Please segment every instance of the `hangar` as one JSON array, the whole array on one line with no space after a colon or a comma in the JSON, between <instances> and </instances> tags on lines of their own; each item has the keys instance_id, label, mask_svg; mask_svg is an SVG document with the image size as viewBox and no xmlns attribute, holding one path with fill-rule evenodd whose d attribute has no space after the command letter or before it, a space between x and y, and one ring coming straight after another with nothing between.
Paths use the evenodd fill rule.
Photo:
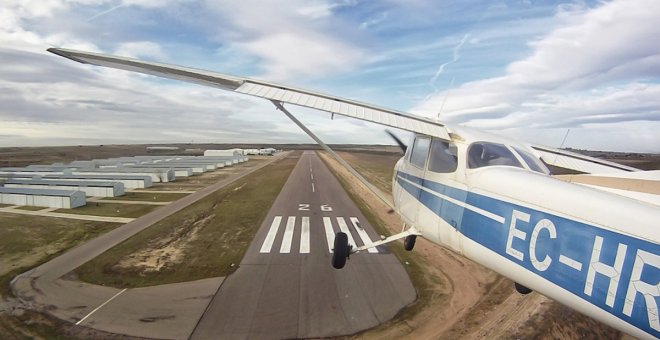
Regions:
<instances>
[{"instance_id":1,"label":"hangar","mask_svg":"<svg viewBox=\"0 0 660 340\"><path fill-rule=\"evenodd\" d=\"M170 161L153 163L162 166L170 166L168 165L177 166L190 166L195 165L198 167L202 167L207 171L216 170L214 169L218 168L217 163L217 162L213 161L182 161L178 160L174 161Z\"/></svg>"},{"instance_id":2,"label":"hangar","mask_svg":"<svg viewBox=\"0 0 660 340\"><path fill-rule=\"evenodd\" d=\"M166 170L169 169L173 170L175 174L175 177L189 177L196 173L195 169L191 166L180 165L176 164L170 166L169 164L161 163L154 164L148 164L130 165L126 164L122 167L129 168L134 168L139 167L143 168L164 169Z\"/></svg>"},{"instance_id":3,"label":"hangar","mask_svg":"<svg viewBox=\"0 0 660 340\"><path fill-rule=\"evenodd\" d=\"M193 175L201 174L207 171L205 165L201 164L181 164L159 163L152 163L150 164L140 164L139 166L147 168L169 168L175 170L175 177L187 177ZM185 173L191 172L187 175L179 175L179 170L187 171ZM125 167L131 167L130 165Z\"/></svg>"},{"instance_id":4,"label":"hangar","mask_svg":"<svg viewBox=\"0 0 660 340\"><path fill-rule=\"evenodd\" d=\"M233 148L235 149L215 150L207 150L204 152L204 156L242 156L243 154L243 150L238 148Z\"/></svg>"},{"instance_id":5,"label":"hangar","mask_svg":"<svg viewBox=\"0 0 660 340\"><path fill-rule=\"evenodd\" d=\"M74 175L82 174L107 175L146 175L151 177L153 182L169 182L175 180L175 175L173 170L169 169L160 169L152 168L154 169L142 168L125 168L120 168L92 169L85 169L75 170L71 173Z\"/></svg>"},{"instance_id":6,"label":"hangar","mask_svg":"<svg viewBox=\"0 0 660 340\"><path fill-rule=\"evenodd\" d=\"M57 190L32 189L20 188L14 188L0 187L0 203L5 204L29 206L40 206L54 208L65 208L70 209L86 205L85 193L81 191Z\"/></svg>"},{"instance_id":7,"label":"hangar","mask_svg":"<svg viewBox=\"0 0 660 340\"><path fill-rule=\"evenodd\" d=\"M141 189L151 187L153 184L152 180L150 176L132 175L69 175L55 174L37 175L29 174L12 173L4 175L0 175L0 178L13 179L54 179L66 181L101 181L118 182L123 184L125 189Z\"/></svg>"},{"instance_id":8,"label":"hangar","mask_svg":"<svg viewBox=\"0 0 660 340\"><path fill-rule=\"evenodd\" d=\"M86 196L103 197L114 197L124 195L124 185L118 182L100 181L72 181L52 179L9 179L5 181L4 186L10 188L50 189L80 191L84 192Z\"/></svg>"},{"instance_id":9,"label":"hangar","mask_svg":"<svg viewBox=\"0 0 660 340\"><path fill-rule=\"evenodd\" d=\"M47 175L43 177L47 179L74 180L85 181L96 180L122 183L125 189L137 189L148 188L152 186L153 182L151 176L141 175L87 175L80 174L78 175Z\"/></svg>"}]
</instances>

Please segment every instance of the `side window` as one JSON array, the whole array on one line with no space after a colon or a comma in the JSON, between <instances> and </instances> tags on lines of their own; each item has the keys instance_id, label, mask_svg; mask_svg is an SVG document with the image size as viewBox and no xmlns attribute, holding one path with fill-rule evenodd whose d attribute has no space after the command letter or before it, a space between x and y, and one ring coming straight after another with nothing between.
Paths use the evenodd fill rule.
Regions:
<instances>
[{"instance_id":1,"label":"side window","mask_svg":"<svg viewBox=\"0 0 660 340\"><path fill-rule=\"evenodd\" d=\"M486 166L511 166L524 168L510 150L505 146L501 144L487 143L473 143L468 150L468 168L478 168Z\"/></svg>"},{"instance_id":2,"label":"side window","mask_svg":"<svg viewBox=\"0 0 660 340\"><path fill-rule=\"evenodd\" d=\"M428 155L430 144L430 139L423 137L417 137L414 143L413 148L410 159L411 164L415 165L415 166L423 169L426 162L426 159Z\"/></svg>"},{"instance_id":3,"label":"side window","mask_svg":"<svg viewBox=\"0 0 660 340\"><path fill-rule=\"evenodd\" d=\"M431 152L428 166L428 170L437 173L451 173L456 171L458 163L457 160L457 149L455 145L451 143L442 140L434 139L431 145Z\"/></svg>"}]
</instances>

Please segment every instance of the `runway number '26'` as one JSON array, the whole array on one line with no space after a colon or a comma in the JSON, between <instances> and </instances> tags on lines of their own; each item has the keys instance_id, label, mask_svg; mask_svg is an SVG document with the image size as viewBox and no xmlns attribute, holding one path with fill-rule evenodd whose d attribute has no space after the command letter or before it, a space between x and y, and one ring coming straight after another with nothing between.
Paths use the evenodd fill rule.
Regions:
<instances>
[{"instance_id":1,"label":"runway number '26'","mask_svg":"<svg viewBox=\"0 0 660 340\"><path fill-rule=\"evenodd\" d=\"M298 204L298 210L301 211L310 211L310 204L303 203L299 203L301 204ZM320 210L326 212L333 211L332 207L326 204L322 204L324 205L320 205Z\"/></svg>"}]
</instances>

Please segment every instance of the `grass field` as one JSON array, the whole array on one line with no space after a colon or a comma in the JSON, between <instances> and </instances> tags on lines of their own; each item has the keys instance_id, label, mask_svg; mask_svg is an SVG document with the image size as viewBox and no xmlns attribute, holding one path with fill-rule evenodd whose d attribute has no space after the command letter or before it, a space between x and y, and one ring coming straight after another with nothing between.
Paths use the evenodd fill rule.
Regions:
<instances>
[{"instance_id":1,"label":"grass field","mask_svg":"<svg viewBox=\"0 0 660 340\"><path fill-rule=\"evenodd\" d=\"M40 210L47 209L47 207L35 206L18 206L20 207L13 208L15 209L31 211L38 211Z\"/></svg>"},{"instance_id":2,"label":"grass field","mask_svg":"<svg viewBox=\"0 0 660 340\"><path fill-rule=\"evenodd\" d=\"M255 172L216 192L204 199L148 228L126 241L113 248L77 269L76 273L81 280L92 283L120 287L136 287L187 281L211 277L226 276L235 270L264 218L298 160L299 152Z\"/></svg>"},{"instance_id":3,"label":"grass field","mask_svg":"<svg viewBox=\"0 0 660 340\"><path fill-rule=\"evenodd\" d=\"M131 204L107 203L93 202L89 202L86 206L70 209L58 209L53 212L83 215L89 215L113 217L121 217L136 218L146 214L158 208L158 206L151 205Z\"/></svg>"},{"instance_id":4,"label":"grass field","mask_svg":"<svg viewBox=\"0 0 660 340\"><path fill-rule=\"evenodd\" d=\"M0 258L1 294L5 297L8 293L8 281L21 271L26 270L31 267L44 262L67 249L115 228L119 224L111 223L64 219L26 215L20 215L0 212Z\"/></svg>"},{"instance_id":5,"label":"grass field","mask_svg":"<svg viewBox=\"0 0 660 340\"><path fill-rule=\"evenodd\" d=\"M347 152L336 152L353 167L364 177L383 192L389 194L392 192L392 182L393 170L396 163L403 155L398 152Z\"/></svg>"},{"instance_id":6,"label":"grass field","mask_svg":"<svg viewBox=\"0 0 660 340\"><path fill-rule=\"evenodd\" d=\"M116 197L107 197L102 199L103 201L122 200L140 201L161 202L168 202L175 201L188 195L189 194L183 193L161 193L155 192L151 193L139 192L127 192L125 195Z\"/></svg>"}]
</instances>

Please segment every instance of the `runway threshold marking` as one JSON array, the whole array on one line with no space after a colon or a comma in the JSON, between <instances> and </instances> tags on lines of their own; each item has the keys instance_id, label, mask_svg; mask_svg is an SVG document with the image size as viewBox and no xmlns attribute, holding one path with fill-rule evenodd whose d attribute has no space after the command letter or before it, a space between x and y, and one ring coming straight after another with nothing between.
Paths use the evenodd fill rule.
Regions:
<instances>
[{"instance_id":1,"label":"runway threshold marking","mask_svg":"<svg viewBox=\"0 0 660 340\"><path fill-rule=\"evenodd\" d=\"M290 216L284 217L287 221L283 232L282 241L280 246L279 253L287 254L292 252L293 241L296 233L300 233L300 238L298 252L301 254L307 254L311 253L311 233L321 232L320 229L312 226L310 216ZM339 229L343 232L347 234L349 244L356 248L356 238L359 237L362 244L368 245L373 243L365 229L361 225L360 220L356 217L332 217L322 216L324 234L326 239L328 252L333 253L335 234L335 230L333 226L333 219L336 219ZM260 252L263 254L271 252L278 234L283 217L281 216L275 216L267 235L263 242ZM367 250L370 253L379 254L378 248L371 248ZM300 228L296 228L296 224L299 219ZM348 224L346 219L350 220L350 225ZM308 208L304 206L304 212ZM357 237L353 235L357 233Z\"/></svg>"},{"instance_id":2,"label":"runway threshold marking","mask_svg":"<svg viewBox=\"0 0 660 340\"><path fill-rule=\"evenodd\" d=\"M345 220L343 217L337 217L336 219L339 226L340 230L346 234L347 234L348 240L349 245L353 246L355 248L357 247L354 238L353 238L351 233Z\"/></svg>"},{"instance_id":3,"label":"runway threshold marking","mask_svg":"<svg viewBox=\"0 0 660 340\"><path fill-rule=\"evenodd\" d=\"M125 292L128 288L124 288L124 289L117 293L102 304L93 310L88 314L76 323L76 325L79 325L85 320L101 308L110 302L121 294Z\"/></svg>"},{"instance_id":4,"label":"runway threshold marking","mask_svg":"<svg viewBox=\"0 0 660 340\"><path fill-rule=\"evenodd\" d=\"M332 226L332 222L330 217L323 217L323 221L326 235L328 250L331 254L333 251L335 234Z\"/></svg>"},{"instance_id":5,"label":"runway threshold marking","mask_svg":"<svg viewBox=\"0 0 660 340\"><path fill-rule=\"evenodd\" d=\"M310 218L306 216L302 218L301 238L300 241L300 253L310 253Z\"/></svg>"},{"instance_id":6,"label":"runway threshold marking","mask_svg":"<svg viewBox=\"0 0 660 340\"><path fill-rule=\"evenodd\" d=\"M281 224L282 216L275 216L265 240L261 248L260 252L263 253L268 253L270 252L276 236L280 225Z\"/></svg>"},{"instance_id":7,"label":"runway threshold marking","mask_svg":"<svg viewBox=\"0 0 660 340\"><path fill-rule=\"evenodd\" d=\"M287 222L286 227L280 250L280 253L290 253L292 243L294 234L295 223L296 217L294 216L289 216Z\"/></svg>"},{"instance_id":8,"label":"runway threshold marking","mask_svg":"<svg viewBox=\"0 0 660 340\"><path fill-rule=\"evenodd\" d=\"M358 234L364 245L368 245L372 243L372 242L369 236L364 228L362 228L357 217L350 217L350 219L351 223ZM378 253L378 251L374 246L373 248L369 248L367 251L370 253Z\"/></svg>"}]
</instances>

